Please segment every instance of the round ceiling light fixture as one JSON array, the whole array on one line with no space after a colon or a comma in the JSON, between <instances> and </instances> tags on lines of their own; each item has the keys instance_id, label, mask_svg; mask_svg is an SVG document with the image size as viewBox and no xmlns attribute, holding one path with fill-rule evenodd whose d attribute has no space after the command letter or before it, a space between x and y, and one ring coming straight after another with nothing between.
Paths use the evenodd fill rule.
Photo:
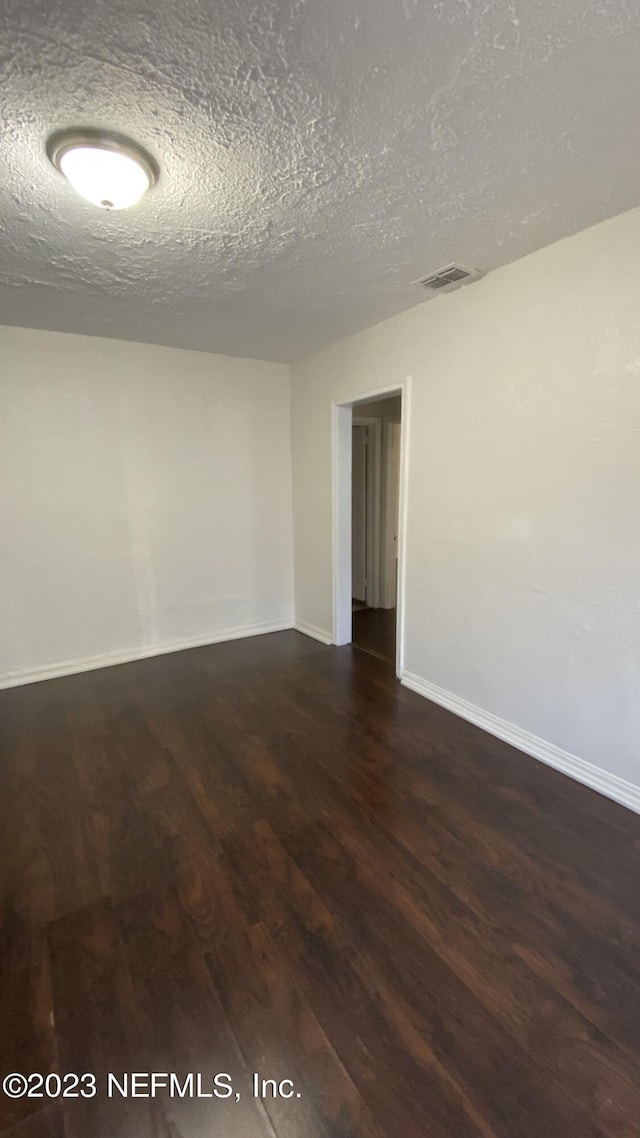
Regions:
<instances>
[{"instance_id":1,"label":"round ceiling light fixture","mask_svg":"<svg viewBox=\"0 0 640 1138\"><path fill-rule=\"evenodd\" d=\"M125 209L135 204L157 181L159 174L158 166L149 154L129 138L113 133L87 129L61 130L50 137L46 148L49 159L77 192L88 201L107 210Z\"/></svg>"}]
</instances>

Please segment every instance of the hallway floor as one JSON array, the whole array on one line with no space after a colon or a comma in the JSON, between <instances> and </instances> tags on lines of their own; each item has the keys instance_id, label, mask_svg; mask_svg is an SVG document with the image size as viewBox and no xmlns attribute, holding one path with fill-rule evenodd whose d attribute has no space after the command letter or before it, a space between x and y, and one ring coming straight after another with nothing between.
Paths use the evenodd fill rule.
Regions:
<instances>
[{"instance_id":1,"label":"hallway floor","mask_svg":"<svg viewBox=\"0 0 640 1138\"><path fill-rule=\"evenodd\" d=\"M640 1123L640 818L401 687L388 664L357 648L329 648L292 631L206 647L0 692L0 826L2 891L0 1072L79 1074L84 1082L64 1084L77 1098L0 1098L0 1133L17 1138L486 1138L638 1138ZM175 1072L186 1097L139 1082L140 1097L107 1092L110 1072L121 1087L130 1072ZM232 1098L196 1097L197 1088L210 1095L216 1072L232 1079ZM253 1075L280 1083L281 1097L253 1097Z\"/></svg>"},{"instance_id":2,"label":"hallway floor","mask_svg":"<svg viewBox=\"0 0 640 1138\"><path fill-rule=\"evenodd\" d=\"M396 642L396 609L374 609L363 607L353 611L352 618L352 642L354 646L373 655L385 660L395 666Z\"/></svg>"}]
</instances>

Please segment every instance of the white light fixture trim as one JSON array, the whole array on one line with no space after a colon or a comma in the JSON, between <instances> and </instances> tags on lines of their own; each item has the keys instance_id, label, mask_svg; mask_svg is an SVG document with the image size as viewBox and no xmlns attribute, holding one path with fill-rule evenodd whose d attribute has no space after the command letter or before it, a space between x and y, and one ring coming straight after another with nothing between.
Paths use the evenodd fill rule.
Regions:
<instances>
[{"instance_id":1,"label":"white light fixture trim","mask_svg":"<svg viewBox=\"0 0 640 1138\"><path fill-rule=\"evenodd\" d=\"M47 143L47 154L53 164L80 195L90 202L107 210L120 210L134 205L158 179L158 168L152 157L131 140L121 135L86 129L75 129L54 134Z\"/></svg>"}]
</instances>

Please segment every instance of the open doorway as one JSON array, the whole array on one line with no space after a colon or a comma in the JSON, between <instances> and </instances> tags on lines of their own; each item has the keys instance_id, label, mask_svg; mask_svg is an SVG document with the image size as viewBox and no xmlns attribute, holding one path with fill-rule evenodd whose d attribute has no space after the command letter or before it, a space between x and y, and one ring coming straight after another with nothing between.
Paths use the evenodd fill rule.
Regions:
<instances>
[{"instance_id":1,"label":"open doorway","mask_svg":"<svg viewBox=\"0 0 640 1138\"><path fill-rule=\"evenodd\" d=\"M352 435L352 642L356 647L394 663L396 642L398 523L399 519L399 472L401 416L401 398L399 394L379 400L362 403L353 408Z\"/></svg>"},{"instance_id":2,"label":"open doorway","mask_svg":"<svg viewBox=\"0 0 640 1138\"><path fill-rule=\"evenodd\" d=\"M401 670L402 627L401 622L402 597L403 519L406 475L406 425L408 380L398 388L379 391L347 404L334 405L334 641L338 644L352 643L357 648L395 664L397 672Z\"/></svg>"}]
</instances>

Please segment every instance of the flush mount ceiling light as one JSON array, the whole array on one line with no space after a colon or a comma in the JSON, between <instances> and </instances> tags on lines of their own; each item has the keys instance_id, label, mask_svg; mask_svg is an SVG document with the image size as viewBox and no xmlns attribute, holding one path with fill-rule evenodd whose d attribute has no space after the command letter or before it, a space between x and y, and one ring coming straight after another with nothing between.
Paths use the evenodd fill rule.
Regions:
<instances>
[{"instance_id":1,"label":"flush mount ceiling light","mask_svg":"<svg viewBox=\"0 0 640 1138\"><path fill-rule=\"evenodd\" d=\"M57 132L47 142L47 154L53 164L79 194L90 202L107 210L125 209L136 203L158 179L159 172L155 161L136 143L121 135L88 129L73 129Z\"/></svg>"}]
</instances>

